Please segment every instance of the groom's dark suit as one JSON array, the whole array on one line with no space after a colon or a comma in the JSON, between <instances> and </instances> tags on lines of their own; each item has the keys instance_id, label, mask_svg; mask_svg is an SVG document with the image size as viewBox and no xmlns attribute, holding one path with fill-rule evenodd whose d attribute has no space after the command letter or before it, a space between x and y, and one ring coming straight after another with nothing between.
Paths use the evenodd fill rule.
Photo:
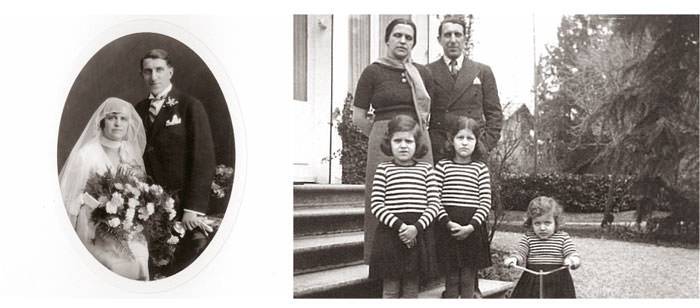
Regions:
<instances>
[{"instance_id":1,"label":"groom's dark suit","mask_svg":"<svg viewBox=\"0 0 700 308\"><path fill-rule=\"evenodd\" d=\"M465 116L476 120L484 125L483 135L479 137L482 152L487 152L494 148L499 139L503 121L503 117L496 84L494 76L489 66L464 58L462 66L454 79L443 57L427 65L433 77L434 83L431 105L431 117L429 129L435 163L445 157L444 149L447 141L446 139L447 121L450 117L459 116Z\"/></svg>"},{"instance_id":2,"label":"groom's dark suit","mask_svg":"<svg viewBox=\"0 0 700 308\"><path fill-rule=\"evenodd\" d=\"M178 217L182 217L185 209L205 214L208 212L210 191L216 164L212 134L207 114L201 102L173 87L152 124L149 119L149 113L150 99L145 99L138 103L136 108L146 128L147 144L144 156L144 162L147 174L158 184L164 187L167 191L176 193L176 208ZM183 239L176 249L173 274L190 264L201 252L206 247L207 239L196 229Z\"/></svg>"}]
</instances>

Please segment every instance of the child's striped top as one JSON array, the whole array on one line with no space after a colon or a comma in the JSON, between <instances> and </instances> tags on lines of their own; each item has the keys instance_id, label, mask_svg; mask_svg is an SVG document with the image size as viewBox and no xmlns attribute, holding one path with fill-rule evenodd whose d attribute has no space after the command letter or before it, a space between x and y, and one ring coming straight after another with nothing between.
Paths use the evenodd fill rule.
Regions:
<instances>
[{"instance_id":1,"label":"child's striped top","mask_svg":"<svg viewBox=\"0 0 700 308\"><path fill-rule=\"evenodd\" d=\"M491 205L491 194L490 177L488 167L483 162L475 161L468 164L459 164L447 159L443 159L436 164L435 171L438 190L442 207L448 206L477 208L469 224L476 227L485 222L490 211ZM446 212L442 211L438 214L441 221Z\"/></svg>"},{"instance_id":2,"label":"child's striped top","mask_svg":"<svg viewBox=\"0 0 700 308\"><path fill-rule=\"evenodd\" d=\"M402 166L391 162L380 163L377 167L374 177L371 196L371 212L378 218L381 223L394 229L398 230L403 222L396 214L407 213L413 213L421 216L415 225L419 231L428 227L432 221L436 217L440 207L438 198L433 184L429 192L428 182L433 175L432 166L425 162L418 162L411 166Z\"/></svg>"},{"instance_id":3,"label":"child's striped top","mask_svg":"<svg viewBox=\"0 0 700 308\"><path fill-rule=\"evenodd\" d=\"M517 245L515 251L512 252L511 256L516 257L519 264L546 264L563 265L564 258L575 255L578 256L575 246L568 233L561 231L556 232L546 239L541 239L532 231L528 231L523 236Z\"/></svg>"}]
</instances>

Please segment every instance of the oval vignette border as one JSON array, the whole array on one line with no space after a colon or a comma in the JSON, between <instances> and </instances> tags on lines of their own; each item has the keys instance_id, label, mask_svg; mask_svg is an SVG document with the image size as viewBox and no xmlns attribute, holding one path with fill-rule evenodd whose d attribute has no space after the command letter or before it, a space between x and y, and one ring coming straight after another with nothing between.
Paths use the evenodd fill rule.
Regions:
<instances>
[{"instance_id":1,"label":"oval vignette border","mask_svg":"<svg viewBox=\"0 0 700 308\"><path fill-rule=\"evenodd\" d=\"M140 281L128 279L112 272L96 260L86 249L75 233L66 214L59 185L56 185L57 215L64 232L76 254L80 256L79 266L86 266L101 279L126 291L138 293L152 293L168 291L185 283L201 273L219 253L230 236L240 208L244 190L247 158L245 127L239 106L239 101L229 78L222 64L208 47L192 33L170 21L155 19L136 19L123 22L118 21L113 25L107 26L104 31L83 46L81 54L74 59L68 80L62 106L64 106L76 79L89 62L102 48L119 39L129 35L143 33L153 33L169 37L190 48L204 63L211 72L221 91L227 106L233 131L235 158L234 164L235 172L229 200L222 222L216 235L197 259L187 267L175 275L155 281ZM60 122L63 112L57 114ZM58 180L58 173L54 179Z\"/></svg>"}]
</instances>

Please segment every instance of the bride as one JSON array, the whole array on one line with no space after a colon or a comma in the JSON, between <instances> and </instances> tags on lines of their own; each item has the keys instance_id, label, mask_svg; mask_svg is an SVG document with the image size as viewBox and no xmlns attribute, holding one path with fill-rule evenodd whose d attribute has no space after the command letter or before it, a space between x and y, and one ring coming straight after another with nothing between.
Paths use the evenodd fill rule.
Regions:
<instances>
[{"instance_id":1,"label":"bride","mask_svg":"<svg viewBox=\"0 0 700 308\"><path fill-rule=\"evenodd\" d=\"M90 220L92 209L83 203L83 194L87 180L94 173L103 174L107 172L115 173L118 167L126 167L143 174L144 166L142 157L146 143L145 131L139 116L131 103L117 98L108 98L95 111L72 150L60 173L59 178L62 195L71 223L79 237L90 253L101 263L115 273L128 278L138 280L148 280L148 246L142 234L127 242L132 254L128 256L114 239L96 235L95 224Z\"/></svg>"}]
</instances>

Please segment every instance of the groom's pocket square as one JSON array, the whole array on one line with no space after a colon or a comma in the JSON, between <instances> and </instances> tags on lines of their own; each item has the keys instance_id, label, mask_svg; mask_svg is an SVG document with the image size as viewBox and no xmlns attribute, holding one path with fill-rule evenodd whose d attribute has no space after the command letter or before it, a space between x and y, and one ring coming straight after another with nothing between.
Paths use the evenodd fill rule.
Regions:
<instances>
[{"instance_id":1,"label":"groom's pocket square","mask_svg":"<svg viewBox=\"0 0 700 308\"><path fill-rule=\"evenodd\" d=\"M177 114L175 114L170 120L166 121L165 125L166 127L169 126L177 125L181 123L181 119L179 118Z\"/></svg>"},{"instance_id":2,"label":"groom's pocket square","mask_svg":"<svg viewBox=\"0 0 700 308\"><path fill-rule=\"evenodd\" d=\"M474 81L473 79L473 84L476 85L480 85L481 83L480 79L477 77L475 77Z\"/></svg>"}]
</instances>

